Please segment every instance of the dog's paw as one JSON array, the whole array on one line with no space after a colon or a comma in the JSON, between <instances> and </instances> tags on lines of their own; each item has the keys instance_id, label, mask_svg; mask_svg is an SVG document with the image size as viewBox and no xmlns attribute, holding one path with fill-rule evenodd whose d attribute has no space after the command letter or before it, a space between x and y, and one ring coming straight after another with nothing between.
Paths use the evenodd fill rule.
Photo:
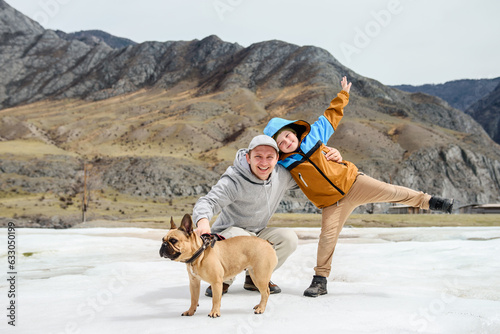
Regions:
<instances>
[{"instance_id":1,"label":"dog's paw","mask_svg":"<svg viewBox=\"0 0 500 334\"><path fill-rule=\"evenodd\" d=\"M260 314L264 313L265 309L265 307L263 307L259 304L255 306L254 309L254 313L256 314Z\"/></svg>"},{"instance_id":2,"label":"dog's paw","mask_svg":"<svg viewBox=\"0 0 500 334\"><path fill-rule=\"evenodd\" d=\"M211 311L208 315L209 317L214 318L220 317L220 312L218 311Z\"/></svg>"},{"instance_id":3,"label":"dog's paw","mask_svg":"<svg viewBox=\"0 0 500 334\"><path fill-rule=\"evenodd\" d=\"M191 309L182 313L182 316L190 316L194 315L195 311L196 313L196 308L195 310L191 310Z\"/></svg>"}]
</instances>

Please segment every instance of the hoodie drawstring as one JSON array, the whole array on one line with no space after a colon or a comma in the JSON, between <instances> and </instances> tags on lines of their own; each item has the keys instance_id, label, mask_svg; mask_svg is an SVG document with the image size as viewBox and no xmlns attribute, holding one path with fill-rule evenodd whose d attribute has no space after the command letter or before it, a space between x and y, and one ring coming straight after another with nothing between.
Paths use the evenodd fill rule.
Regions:
<instances>
[{"instance_id":1,"label":"hoodie drawstring","mask_svg":"<svg viewBox=\"0 0 500 334\"><path fill-rule=\"evenodd\" d=\"M271 215L271 210L269 206L269 195L267 191L265 183L264 184L263 186L266 194L267 203L266 203L267 205L269 217L271 217L272 213Z\"/></svg>"}]
</instances>

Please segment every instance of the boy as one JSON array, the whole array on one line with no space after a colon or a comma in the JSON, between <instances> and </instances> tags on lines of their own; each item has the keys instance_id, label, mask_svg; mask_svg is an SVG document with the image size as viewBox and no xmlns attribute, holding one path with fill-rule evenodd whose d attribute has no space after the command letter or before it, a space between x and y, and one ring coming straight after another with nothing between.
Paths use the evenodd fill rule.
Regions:
<instances>
[{"instance_id":1,"label":"boy","mask_svg":"<svg viewBox=\"0 0 500 334\"><path fill-rule=\"evenodd\" d=\"M304 293L305 296L316 297L327 293L326 280L330 273L333 254L341 229L351 212L359 205L377 202L400 203L424 209L439 210L444 212L451 213L454 199L444 199L407 188L384 183L361 173L353 163L343 160L339 162L327 161L324 156L328 149L324 145L334 132L343 116L343 109L348 103L351 85L344 76L341 82L342 90L331 102L329 107L313 125L301 120L292 121L278 118L271 119L264 130L265 134L274 138L281 153L279 163L289 170L298 185L313 204L322 209L322 225L317 254L317 264L311 285Z\"/></svg>"}]
</instances>

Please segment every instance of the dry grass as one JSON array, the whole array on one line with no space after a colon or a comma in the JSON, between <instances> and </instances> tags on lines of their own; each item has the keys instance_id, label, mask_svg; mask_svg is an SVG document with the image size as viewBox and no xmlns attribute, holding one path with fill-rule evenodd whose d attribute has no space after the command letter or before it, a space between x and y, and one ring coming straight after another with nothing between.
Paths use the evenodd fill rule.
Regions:
<instances>
[{"instance_id":1,"label":"dry grass","mask_svg":"<svg viewBox=\"0 0 500 334\"><path fill-rule=\"evenodd\" d=\"M47 144L37 140L13 140L9 141L0 141L0 155L8 154L23 157L33 158L34 157L42 157L45 155L66 155L75 157L77 154L61 149L53 145Z\"/></svg>"},{"instance_id":2,"label":"dry grass","mask_svg":"<svg viewBox=\"0 0 500 334\"><path fill-rule=\"evenodd\" d=\"M181 157L193 165L200 164L214 166L224 162L231 164L238 147L246 147L251 137L260 132L270 116L310 119L308 99L321 93L318 87L303 87L299 85L282 90L261 89L256 93L244 89L199 96L188 86L179 86L168 90L143 90L101 101L91 102L76 100L45 101L0 111L0 123L6 130L19 129L8 141L0 141L0 156L10 160L24 161L28 159L63 155L84 157L105 156L144 156ZM426 143L419 138L437 135L443 143L456 142L456 132L420 124L408 125L411 120L392 116L373 109L372 100L361 98L351 108L350 118L343 121L345 126L337 132L337 140L344 144L343 155L346 159L360 162L380 158L372 152L382 154L389 167L400 161L403 151L393 150L399 145L411 151ZM179 221L183 214L190 213L197 198L179 198L171 200L134 197L107 190L93 193L87 212L88 225L166 227L171 215ZM0 216L8 218L42 215L49 217L81 216L81 195L68 200L67 195L23 193L20 187L9 189L5 187L0 194ZM448 215L352 215L346 224L358 227L443 226L486 226L499 225L500 216ZM270 222L271 226L320 227L321 215L300 214L276 214ZM2 174L0 181L19 178L22 182L23 176Z\"/></svg>"},{"instance_id":3,"label":"dry grass","mask_svg":"<svg viewBox=\"0 0 500 334\"><path fill-rule=\"evenodd\" d=\"M173 199L172 201L156 199L141 198L122 194L115 191L93 191L90 196L87 214L87 223L83 226L92 227L132 227L169 228L170 217L173 217L175 222L179 222L184 214L190 214L198 197L189 197ZM48 217L58 216L62 218L67 217L76 217L79 222L81 215L81 195L71 198L67 196L49 193L43 194L32 194L15 191L8 192L4 191L0 193L0 209L2 217L11 218L42 215ZM420 227L443 226L500 226L500 215L489 214L485 215L457 214L450 215L440 214L405 215L395 214L352 214L345 224L355 227ZM290 214L281 213L273 215L268 226L287 227L321 227L321 214Z\"/></svg>"},{"instance_id":4,"label":"dry grass","mask_svg":"<svg viewBox=\"0 0 500 334\"><path fill-rule=\"evenodd\" d=\"M500 215L496 214L451 214L453 215L437 214L407 215L403 214L353 214L348 219L346 224L355 227L422 227L463 226L500 226ZM321 214L275 214L270 223L271 226L289 227L321 227Z\"/></svg>"},{"instance_id":5,"label":"dry grass","mask_svg":"<svg viewBox=\"0 0 500 334\"><path fill-rule=\"evenodd\" d=\"M169 221L170 216L181 216L185 213L190 213L197 198L181 198L170 201L148 198L142 198L125 195L114 191L95 191L91 193L86 214L88 220L119 221L135 223L147 221L155 223ZM0 191L0 207L1 217L10 218L41 216L49 217L58 216L62 218L67 217L82 217L82 199L81 195L72 198L68 196L50 193L40 194L31 194L18 191Z\"/></svg>"},{"instance_id":6,"label":"dry grass","mask_svg":"<svg viewBox=\"0 0 500 334\"><path fill-rule=\"evenodd\" d=\"M352 214L346 223L347 226L362 228L371 227L432 227L471 226L500 226L500 215L482 215L460 214L447 215L441 214L411 215L383 214L370 215L368 214ZM97 220L78 225L75 227L132 227L170 229L170 217L163 217L152 217L145 219L132 219L116 221ZM275 214L268 225L274 227L314 227L319 228L321 225L321 214ZM173 215L174 222L177 224L181 221L182 215Z\"/></svg>"}]
</instances>

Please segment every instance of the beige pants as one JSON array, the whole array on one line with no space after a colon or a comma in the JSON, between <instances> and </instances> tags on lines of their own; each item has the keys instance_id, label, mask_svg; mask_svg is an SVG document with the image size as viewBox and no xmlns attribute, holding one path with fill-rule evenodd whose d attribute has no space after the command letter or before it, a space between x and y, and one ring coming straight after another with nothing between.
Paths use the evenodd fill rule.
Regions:
<instances>
[{"instance_id":1,"label":"beige pants","mask_svg":"<svg viewBox=\"0 0 500 334\"><path fill-rule=\"evenodd\" d=\"M372 178L366 175L359 173L355 182L347 194L339 201L334 205L324 208L322 212L322 223L317 255L317 265L315 268L316 275L328 277L330 273L333 254L341 230L348 217L356 207L364 204L380 202L393 203L400 203L423 209L428 209L431 196L422 192L416 191L405 187L392 185Z\"/></svg>"}]
</instances>

